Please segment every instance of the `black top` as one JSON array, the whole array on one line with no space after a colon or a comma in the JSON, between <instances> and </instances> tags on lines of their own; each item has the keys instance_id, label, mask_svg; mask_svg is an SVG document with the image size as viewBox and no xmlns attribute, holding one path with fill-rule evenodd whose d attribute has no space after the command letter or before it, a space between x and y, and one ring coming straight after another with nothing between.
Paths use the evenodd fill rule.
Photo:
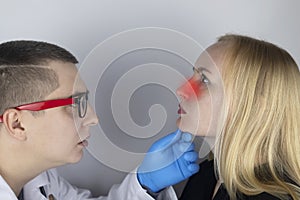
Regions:
<instances>
[{"instance_id":1,"label":"black top","mask_svg":"<svg viewBox=\"0 0 300 200\"><path fill-rule=\"evenodd\" d=\"M17 196L18 200L24 200L23 189L22 189L18 197Z\"/></svg>"},{"instance_id":2,"label":"black top","mask_svg":"<svg viewBox=\"0 0 300 200\"><path fill-rule=\"evenodd\" d=\"M212 200L212 198L215 188L217 181L214 172L214 165L213 161L208 161L206 160L200 164L200 168L199 172L192 176L187 183L182 194L180 198L180 200ZM271 195L267 193L261 193L261 194L253 196L247 196L243 195L243 196L238 198L238 200L279 200L278 198ZM228 194L222 183L213 200L229 200L229 198Z\"/></svg>"}]
</instances>

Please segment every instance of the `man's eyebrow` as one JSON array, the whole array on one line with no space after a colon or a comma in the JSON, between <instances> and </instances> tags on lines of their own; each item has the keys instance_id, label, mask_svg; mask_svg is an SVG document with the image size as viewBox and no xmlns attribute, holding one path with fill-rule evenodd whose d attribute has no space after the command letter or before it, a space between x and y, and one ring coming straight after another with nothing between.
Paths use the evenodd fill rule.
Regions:
<instances>
[{"instance_id":1,"label":"man's eyebrow","mask_svg":"<svg viewBox=\"0 0 300 200\"><path fill-rule=\"evenodd\" d=\"M89 90L84 91L86 92L76 92L67 98L70 98L79 96L83 95L90 92L89 91Z\"/></svg>"},{"instance_id":2,"label":"man's eyebrow","mask_svg":"<svg viewBox=\"0 0 300 200\"><path fill-rule=\"evenodd\" d=\"M200 73L204 71L205 71L211 74L212 74L211 71L210 72L207 68L201 67L193 67L193 71L197 71L195 72Z\"/></svg>"}]
</instances>

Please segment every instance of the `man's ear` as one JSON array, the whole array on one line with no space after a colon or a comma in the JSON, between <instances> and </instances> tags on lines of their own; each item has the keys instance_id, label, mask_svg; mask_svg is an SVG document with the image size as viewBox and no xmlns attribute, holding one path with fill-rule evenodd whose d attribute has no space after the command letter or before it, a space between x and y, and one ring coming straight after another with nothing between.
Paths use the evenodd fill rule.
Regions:
<instances>
[{"instance_id":1,"label":"man's ear","mask_svg":"<svg viewBox=\"0 0 300 200\"><path fill-rule=\"evenodd\" d=\"M4 112L3 117L3 124L9 134L16 139L21 140L25 140L27 139L25 129L22 123L22 116L21 111L14 109L8 109Z\"/></svg>"}]
</instances>

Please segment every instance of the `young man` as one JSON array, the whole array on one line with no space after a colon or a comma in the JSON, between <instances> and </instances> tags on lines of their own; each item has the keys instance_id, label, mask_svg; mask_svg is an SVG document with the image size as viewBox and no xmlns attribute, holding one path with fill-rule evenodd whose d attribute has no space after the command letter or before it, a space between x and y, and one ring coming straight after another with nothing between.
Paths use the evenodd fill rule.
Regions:
<instances>
[{"instance_id":1,"label":"young man","mask_svg":"<svg viewBox=\"0 0 300 200\"><path fill-rule=\"evenodd\" d=\"M0 199L11 200L23 199L27 200L46 199L105 199L109 200L136 199L176 199L176 195L170 186L187 178L198 171L198 166L195 162L197 156L189 134L181 134L180 130L161 139L152 145L149 152L138 170L137 174L132 173L128 175L120 185L112 187L107 197L92 198L90 192L72 186L55 172L52 168L69 163L76 163L82 158L83 150L89 137L89 127L98 124L98 118L87 101L88 97L88 90L82 80L77 78L76 58L65 49L49 43L33 41L13 41L0 44L0 186ZM172 160L166 166L162 165L168 160ZM161 163L162 168L157 167Z\"/></svg>"}]
</instances>

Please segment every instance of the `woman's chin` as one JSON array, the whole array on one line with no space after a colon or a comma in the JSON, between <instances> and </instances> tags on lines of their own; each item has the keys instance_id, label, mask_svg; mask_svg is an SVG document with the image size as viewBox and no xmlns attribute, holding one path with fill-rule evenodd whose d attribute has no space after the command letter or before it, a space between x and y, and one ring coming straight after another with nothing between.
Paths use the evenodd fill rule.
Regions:
<instances>
[{"instance_id":1,"label":"woman's chin","mask_svg":"<svg viewBox=\"0 0 300 200\"><path fill-rule=\"evenodd\" d=\"M176 121L176 125L180 130L181 125L180 127L181 123L181 118L179 117Z\"/></svg>"},{"instance_id":2,"label":"woman's chin","mask_svg":"<svg viewBox=\"0 0 300 200\"><path fill-rule=\"evenodd\" d=\"M179 124L177 124L178 130L179 128L182 132L186 132L196 136L197 135L195 131L193 131L186 127Z\"/></svg>"},{"instance_id":3,"label":"woman's chin","mask_svg":"<svg viewBox=\"0 0 300 200\"><path fill-rule=\"evenodd\" d=\"M193 134L191 135L200 136L206 136L207 133L201 133L199 127L198 123L197 125L196 125L189 123L191 122L187 120L189 119L187 119L180 117L176 120L176 126L183 132L187 132Z\"/></svg>"},{"instance_id":4,"label":"woman's chin","mask_svg":"<svg viewBox=\"0 0 300 200\"><path fill-rule=\"evenodd\" d=\"M188 129L184 124L181 119L181 117L179 117L176 122L176 126L179 127L177 128L184 132L189 132Z\"/></svg>"}]
</instances>

